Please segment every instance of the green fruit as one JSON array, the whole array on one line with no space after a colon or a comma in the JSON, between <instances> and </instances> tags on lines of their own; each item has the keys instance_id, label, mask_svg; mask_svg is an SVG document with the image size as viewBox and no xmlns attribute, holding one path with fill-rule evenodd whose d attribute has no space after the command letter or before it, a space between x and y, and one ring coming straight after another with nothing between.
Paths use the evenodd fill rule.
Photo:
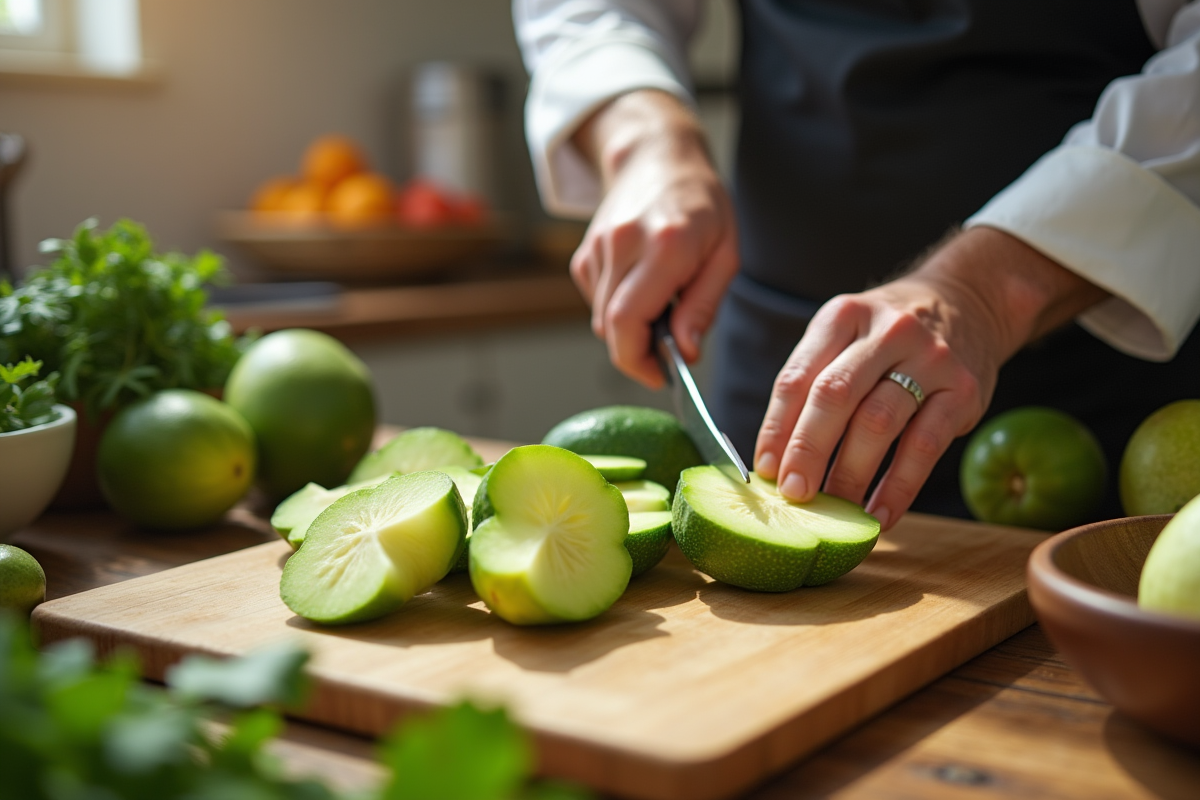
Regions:
<instances>
[{"instance_id":1,"label":"green fruit","mask_svg":"<svg viewBox=\"0 0 1200 800\"><path fill-rule=\"evenodd\" d=\"M633 566L631 577L637 577L657 565L665 556L668 551L672 537L672 514L670 510L630 512L630 529L625 541L625 546L631 557Z\"/></svg>"},{"instance_id":2,"label":"green fruit","mask_svg":"<svg viewBox=\"0 0 1200 800\"><path fill-rule=\"evenodd\" d=\"M1144 564L1139 583L1138 604L1147 609L1200 619L1200 497L1190 501L1169 521L1153 544Z\"/></svg>"},{"instance_id":3,"label":"green fruit","mask_svg":"<svg viewBox=\"0 0 1200 800\"><path fill-rule=\"evenodd\" d=\"M1133 433L1124 450L1119 471L1119 490L1123 509L1128 516L1174 513L1200 493L1200 400L1190 399L1174 402L1157 410L1144 420Z\"/></svg>"},{"instance_id":4,"label":"green fruit","mask_svg":"<svg viewBox=\"0 0 1200 800\"><path fill-rule=\"evenodd\" d=\"M625 498L629 513L670 510L671 506L671 494L663 485L646 480L632 480L613 483Z\"/></svg>"},{"instance_id":5,"label":"green fruit","mask_svg":"<svg viewBox=\"0 0 1200 800\"><path fill-rule=\"evenodd\" d=\"M1082 423L1065 413L1051 408L1027 406L1002 413L981 426L969 439L960 467L960 485L965 502L973 515L981 521L1058 531L1085 522L1103 495L1107 473L1106 458L1096 438Z\"/></svg>"},{"instance_id":6,"label":"green fruit","mask_svg":"<svg viewBox=\"0 0 1200 800\"><path fill-rule=\"evenodd\" d=\"M515 624L540 624L586 620L601 614L621 596L631 576L632 560L624 545L629 529L628 512L620 493L588 462L568 451L542 444L515 448L500 459L487 476L487 491L495 514L476 526L471 539L469 570L474 590L496 615Z\"/></svg>"},{"instance_id":7,"label":"green fruit","mask_svg":"<svg viewBox=\"0 0 1200 800\"><path fill-rule=\"evenodd\" d=\"M257 435L259 451L259 484L269 496L283 498L311 482L324 486L338 486L344 483L371 443L376 421L371 377L364 364L337 340L313 330L291 329L272 333L255 342L236 364L225 386L225 400L244 416Z\"/></svg>"},{"instance_id":8,"label":"green fruit","mask_svg":"<svg viewBox=\"0 0 1200 800\"><path fill-rule=\"evenodd\" d=\"M645 460L628 456L606 455L584 455L580 455L599 470L604 477L611 482L626 481L634 480L642 477L647 467Z\"/></svg>"},{"instance_id":9,"label":"green fruit","mask_svg":"<svg viewBox=\"0 0 1200 800\"><path fill-rule=\"evenodd\" d=\"M421 427L404 431L389 441L378 450L365 456L354 469L350 476L350 482L362 481L381 475L394 473L407 474L413 472L439 469L446 466L459 466L470 469L482 466L482 459L465 440L453 432L433 427Z\"/></svg>"},{"instance_id":10,"label":"green fruit","mask_svg":"<svg viewBox=\"0 0 1200 800\"><path fill-rule=\"evenodd\" d=\"M750 484L733 479L716 466L700 466L683 471L674 501L672 528L681 551L701 571L722 582L752 590L778 592L827 583L853 569L870 553L880 533L880 522L852 502L820 493L809 503L793 503L780 496L774 482L752 473Z\"/></svg>"},{"instance_id":11,"label":"green fruit","mask_svg":"<svg viewBox=\"0 0 1200 800\"><path fill-rule=\"evenodd\" d=\"M255 438L249 424L234 408L212 397L192 390L176 389L162 391L129 405L115 415L103 433L97 452L97 474L102 492L114 510L143 526L168 529L194 528L214 523L242 498L254 480L256 457Z\"/></svg>"},{"instance_id":12,"label":"green fruit","mask_svg":"<svg viewBox=\"0 0 1200 800\"><path fill-rule=\"evenodd\" d=\"M363 482L326 489L314 483L307 484L296 492L290 495L277 506L270 519L270 525L294 548L299 548L303 542L309 525L323 511L338 499L356 490L379 484L391 476L385 475Z\"/></svg>"},{"instance_id":13,"label":"green fruit","mask_svg":"<svg viewBox=\"0 0 1200 800\"><path fill-rule=\"evenodd\" d=\"M637 577L659 563L668 551L672 537L670 492L661 485L647 480L632 480L614 483L626 501L630 519L630 529L625 543L633 561L633 577Z\"/></svg>"},{"instance_id":14,"label":"green fruit","mask_svg":"<svg viewBox=\"0 0 1200 800\"><path fill-rule=\"evenodd\" d=\"M663 485L674 492L681 471L689 467L702 464L703 459L675 416L661 410L635 406L609 406L579 413L559 423L546 434L542 443L561 447L580 454L619 455L641 458L648 463L643 478Z\"/></svg>"},{"instance_id":15,"label":"green fruit","mask_svg":"<svg viewBox=\"0 0 1200 800\"><path fill-rule=\"evenodd\" d=\"M0 611L11 611L26 619L35 607L45 599L46 581L43 569L33 556L24 550L8 544L0 544Z\"/></svg>"},{"instance_id":16,"label":"green fruit","mask_svg":"<svg viewBox=\"0 0 1200 800\"><path fill-rule=\"evenodd\" d=\"M457 559L466 535L466 511L452 480L440 472L423 472L390 478L375 486L351 492L330 505L311 523L303 546L291 556L284 567L280 586L281 599L293 612L312 621L327 624L342 624L376 618L396 609L446 575Z\"/></svg>"},{"instance_id":17,"label":"green fruit","mask_svg":"<svg viewBox=\"0 0 1200 800\"><path fill-rule=\"evenodd\" d=\"M459 557L450 573L459 573L467 571L469 564L469 548L473 527L473 503L483 479L475 471L459 466L446 466L438 470L448 475L454 482L466 507L467 515L467 526L466 543Z\"/></svg>"}]
</instances>

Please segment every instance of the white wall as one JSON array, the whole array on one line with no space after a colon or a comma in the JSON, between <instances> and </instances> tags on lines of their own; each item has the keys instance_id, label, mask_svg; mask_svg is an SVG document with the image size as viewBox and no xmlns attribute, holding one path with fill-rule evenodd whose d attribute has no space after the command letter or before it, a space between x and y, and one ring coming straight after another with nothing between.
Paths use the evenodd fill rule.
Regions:
<instances>
[{"instance_id":1,"label":"white wall","mask_svg":"<svg viewBox=\"0 0 1200 800\"><path fill-rule=\"evenodd\" d=\"M493 0L141 0L145 55L161 67L162 80L151 86L36 82L0 75L0 129L25 135L33 154L11 197L17 265L40 264L35 246L44 238L66 236L82 219L97 215L104 225L123 215L145 222L160 248L191 252L204 246L226 255L237 270L246 263L213 236L213 216L220 209L243 207L254 188L267 177L294 171L305 145L319 134L338 130L359 140L382 170L401 180L408 175L403 118L408 69L426 59L453 59L492 68L505 77L509 90L497 145L499 171L508 209L527 221L540 217L519 120L526 78L513 36L509 2ZM648 393L617 373L582 319L578 324L377 343L357 348L377 377L384 421L408 425L435 424L472 434L520 440L538 439L557 420L584 408L624 401L667 406L667 397ZM709 25L699 38L695 54L698 76L709 81L727 74L736 51L729 0L710 0ZM728 153L733 121L725 104L706 105L704 117L723 138L715 150Z\"/></svg>"},{"instance_id":2,"label":"white wall","mask_svg":"<svg viewBox=\"0 0 1200 800\"><path fill-rule=\"evenodd\" d=\"M143 0L145 55L162 66L163 80L152 86L57 84L0 76L0 129L22 133L31 144L32 156L12 195L17 265L37 264L36 244L43 238L68 234L78 222L94 214L105 224L122 215L143 221L161 246L191 251L205 245L226 252L212 234L212 217L217 209L243 207L254 188L268 176L295 171L306 143L329 130L344 132L360 141L380 167L397 178L406 178L402 113L408 68L428 59L459 59L499 70L508 80L507 123L498 143L507 169L504 183L512 205L523 211L537 207L518 121L526 77L513 38L509 4L492 0L442 0L436 3L378 0Z\"/></svg>"}]
</instances>

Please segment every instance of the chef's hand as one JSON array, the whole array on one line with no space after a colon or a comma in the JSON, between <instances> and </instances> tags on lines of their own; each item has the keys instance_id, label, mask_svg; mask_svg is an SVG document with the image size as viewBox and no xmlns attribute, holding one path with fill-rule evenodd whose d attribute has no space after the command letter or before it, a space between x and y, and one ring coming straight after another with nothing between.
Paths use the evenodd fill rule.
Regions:
<instances>
[{"instance_id":1,"label":"chef's hand","mask_svg":"<svg viewBox=\"0 0 1200 800\"><path fill-rule=\"evenodd\" d=\"M692 112L673 96L656 90L640 90L619 97L594 114L574 135L571 142L598 168L606 192L570 265L571 275L592 308L592 331L607 343L611 362L627 375L654 389L664 381L652 351L650 326L677 294L678 302L672 316L672 332L686 361L694 361L700 354L700 340L713 321L723 293L737 270L737 247L732 204L711 163L702 130Z\"/></svg>"},{"instance_id":2,"label":"chef's hand","mask_svg":"<svg viewBox=\"0 0 1200 800\"><path fill-rule=\"evenodd\" d=\"M825 481L824 491L860 503L892 442L899 439L895 456L866 506L887 530L906 511L952 439L972 430L990 403L1000 366L1025 344L1068 321L1107 294L1009 234L979 226L953 237L912 273L863 293L836 297L822 306L776 379L754 453L758 473L779 479L780 492L792 500L809 501L819 489L835 447L842 441ZM893 371L913 377L925 393L923 406L902 385L886 377Z\"/></svg>"}]
</instances>

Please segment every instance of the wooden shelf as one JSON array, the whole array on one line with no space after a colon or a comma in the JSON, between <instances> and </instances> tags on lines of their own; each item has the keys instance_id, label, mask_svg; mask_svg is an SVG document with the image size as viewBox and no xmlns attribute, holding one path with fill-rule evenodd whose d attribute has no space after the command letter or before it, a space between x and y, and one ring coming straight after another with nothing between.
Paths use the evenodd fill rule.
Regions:
<instances>
[{"instance_id":1,"label":"wooden shelf","mask_svg":"<svg viewBox=\"0 0 1200 800\"><path fill-rule=\"evenodd\" d=\"M329 310L263 309L227 310L227 317L238 334L253 328L265 332L294 327L305 327L323 331L344 341L359 341L393 337L508 327L587 318L587 307L570 278L564 274L543 274L514 277L467 280L445 284L346 288Z\"/></svg>"}]
</instances>

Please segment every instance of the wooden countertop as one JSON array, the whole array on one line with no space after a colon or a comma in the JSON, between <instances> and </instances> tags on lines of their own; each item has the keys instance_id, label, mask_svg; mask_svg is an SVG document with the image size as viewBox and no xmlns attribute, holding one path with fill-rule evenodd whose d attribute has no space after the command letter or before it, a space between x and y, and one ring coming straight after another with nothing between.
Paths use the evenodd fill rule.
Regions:
<instances>
[{"instance_id":1,"label":"wooden countertop","mask_svg":"<svg viewBox=\"0 0 1200 800\"><path fill-rule=\"evenodd\" d=\"M238 334L254 327L265 332L292 327L305 327L323 331L344 341L358 341L404 335L454 332L588 318L588 309L569 276L564 272L542 272L467 278L447 283L373 286L347 286L327 308L291 309L285 306L273 310L262 306L244 309L226 309L227 318Z\"/></svg>"},{"instance_id":2,"label":"wooden countertop","mask_svg":"<svg viewBox=\"0 0 1200 800\"><path fill-rule=\"evenodd\" d=\"M745 796L745 800L820 798L879 800L958 798L1161 798L1176 800L1200 797L1200 754L1164 740L1122 716L1099 698L1059 656L1036 624L957 669ZM51 599L269 541L276 537L264 519L265 506L252 497L216 528L194 533L160 534L139 531L107 511L50 513L14 536L12 542L34 554L46 571ZM274 748L296 772L316 775L341 788L368 786L379 778L369 740L306 724L292 723ZM504 442L474 441L484 458L493 459L509 447Z\"/></svg>"}]
</instances>

